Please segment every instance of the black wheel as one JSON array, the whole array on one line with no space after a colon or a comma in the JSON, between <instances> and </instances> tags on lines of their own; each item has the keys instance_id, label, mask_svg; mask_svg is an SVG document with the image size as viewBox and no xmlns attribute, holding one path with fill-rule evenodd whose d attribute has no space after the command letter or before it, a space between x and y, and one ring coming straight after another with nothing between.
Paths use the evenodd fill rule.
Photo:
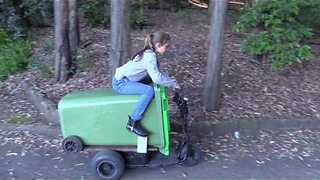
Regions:
<instances>
[{"instance_id":1,"label":"black wheel","mask_svg":"<svg viewBox=\"0 0 320 180\"><path fill-rule=\"evenodd\" d=\"M203 153L199 147L192 145L190 145L187 153L188 154L186 158L182 163L182 165L187 166L194 166L198 164L203 158Z\"/></svg>"},{"instance_id":2,"label":"black wheel","mask_svg":"<svg viewBox=\"0 0 320 180\"><path fill-rule=\"evenodd\" d=\"M93 169L97 175L101 178L111 180L115 180L119 179L122 175L124 171L125 167L124 159L123 158L119 153L114 151L108 150L109 151L105 151L97 153L92 160L91 164Z\"/></svg>"},{"instance_id":3,"label":"black wheel","mask_svg":"<svg viewBox=\"0 0 320 180\"><path fill-rule=\"evenodd\" d=\"M73 153L79 152L83 150L83 144L80 138L76 136L70 136L66 138L65 138L62 143L62 148L63 146L64 151L69 152L75 152Z\"/></svg>"}]
</instances>

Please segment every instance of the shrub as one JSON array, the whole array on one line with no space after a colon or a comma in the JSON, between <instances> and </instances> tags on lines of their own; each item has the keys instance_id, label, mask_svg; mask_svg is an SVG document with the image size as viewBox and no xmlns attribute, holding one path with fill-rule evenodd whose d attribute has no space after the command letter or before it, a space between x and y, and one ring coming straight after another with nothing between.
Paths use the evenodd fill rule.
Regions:
<instances>
[{"instance_id":1,"label":"shrub","mask_svg":"<svg viewBox=\"0 0 320 180\"><path fill-rule=\"evenodd\" d=\"M146 20L144 16L144 1L142 0L132 0L134 1L130 1L130 7L131 12L129 22L130 20L130 26L133 28L141 28L146 25Z\"/></svg>"},{"instance_id":2,"label":"shrub","mask_svg":"<svg viewBox=\"0 0 320 180\"><path fill-rule=\"evenodd\" d=\"M89 1L85 1L81 2L80 7L81 11L83 14L83 16L87 22L91 27L96 27L103 24L105 26L109 24L110 24L111 19L111 3L110 1L100 0L87 0ZM132 28L143 27L145 24L145 19L143 9L143 5L144 5L143 1L139 0L132 0L134 1L130 1L130 12L131 12L129 21L130 25Z\"/></svg>"},{"instance_id":3,"label":"shrub","mask_svg":"<svg viewBox=\"0 0 320 180\"><path fill-rule=\"evenodd\" d=\"M313 5L305 8L301 9L301 12L298 18L299 22L304 23L302 24L309 26L307 27L311 27L315 30L320 31L320 15L319 11L320 5L320 0L315 0L317 1L313 2Z\"/></svg>"},{"instance_id":4,"label":"shrub","mask_svg":"<svg viewBox=\"0 0 320 180\"><path fill-rule=\"evenodd\" d=\"M26 18L32 26L50 26L52 23L54 14L53 7L53 0L23 0L20 6L23 7L24 11L24 18Z\"/></svg>"},{"instance_id":5,"label":"shrub","mask_svg":"<svg viewBox=\"0 0 320 180\"><path fill-rule=\"evenodd\" d=\"M108 10L110 7L110 1L100 0L89 0L87 1L83 1L80 5L80 9L85 19L90 26L95 27L100 25L103 24L105 25L110 23L110 12L112 12Z\"/></svg>"},{"instance_id":6,"label":"shrub","mask_svg":"<svg viewBox=\"0 0 320 180\"><path fill-rule=\"evenodd\" d=\"M31 43L27 40L12 40L7 34L4 30L0 29L0 80L5 80L9 75L20 71L27 68L28 65L30 61L32 54Z\"/></svg>"},{"instance_id":7,"label":"shrub","mask_svg":"<svg viewBox=\"0 0 320 180\"><path fill-rule=\"evenodd\" d=\"M42 77L46 78L50 78L54 77L54 71L53 67L47 64L42 60L44 59L40 57L42 56L37 55L33 55L29 65L28 67L32 69L34 69L38 71L42 76Z\"/></svg>"},{"instance_id":8,"label":"shrub","mask_svg":"<svg viewBox=\"0 0 320 180\"><path fill-rule=\"evenodd\" d=\"M299 20L302 10L306 8L313 8L316 6L320 7L319 1L307 0L296 0L292 1L284 0L259 0L255 6L247 10L240 18L235 27L236 32L250 32L255 31L255 33L251 33L244 42L242 47L244 51L250 54L259 56L262 55L266 55L273 70L279 69L283 67L297 62L301 63L302 61L309 60L313 56L310 46L302 44L303 40L312 36L312 29L305 25Z\"/></svg>"},{"instance_id":9,"label":"shrub","mask_svg":"<svg viewBox=\"0 0 320 180\"><path fill-rule=\"evenodd\" d=\"M45 52L51 54L49 53L53 53L55 46L55 42L53 38L48 38L44 40L43 44L43 48Z\"/></svg>"},{"instance_id":10,"label":"shrub","mask_svg":"<svg viewBox=\"0 0 320 180\"><path fill-rule=\"evenodd\" d=\"M31 26L48 26L52 25L53 13L53 0L14 0L16 1L8 0L0 0L0 27L3 28L15 38L27 37L28 29Z\"/></svg>"},{"instance_id":11,"label":"shrub","mask_svg":"<svg viewBox=\"0 0 320 180\"><path fill-rule=\"evenodd\" d=\"M27 33L26 23L22 17L20 17L15 8L14 5L13 1L5 0L4 1L0 3L0 28L2 28L6 29L7 32L11 34L16 38L25 37Z\"/></svg>"}]
</instances>

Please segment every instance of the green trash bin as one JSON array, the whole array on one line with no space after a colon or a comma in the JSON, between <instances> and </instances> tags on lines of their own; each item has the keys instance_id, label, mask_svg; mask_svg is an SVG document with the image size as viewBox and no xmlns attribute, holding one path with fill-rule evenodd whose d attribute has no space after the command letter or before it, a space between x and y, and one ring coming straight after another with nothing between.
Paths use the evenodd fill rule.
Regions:
<instances>
[{"instance_id":1,"label":"green trash bin","mask_svg":"<svg viewBox=\"0 0 320 180\"><path fill-rule=\"evenodd\" d=\"M62 133L64 138L72 137L74 136L79 137L83 145L90 147L91 146L107 146L128 147L137 147L137 136L127 130L126 127L128 115L132 113L139 98L139 95L121 95L114 92L109 88L102 88L104 89L99 89L84 91L73 92L63 97L58 104L58 108ZM153 147L158 149L163 155L169 155L169 137L170 125L168 113L168 100L164 86L154 86L155 96L144 115L142 122L142 125L151 133L148 137L148 147Z\"/></svg>"}]
</instances>

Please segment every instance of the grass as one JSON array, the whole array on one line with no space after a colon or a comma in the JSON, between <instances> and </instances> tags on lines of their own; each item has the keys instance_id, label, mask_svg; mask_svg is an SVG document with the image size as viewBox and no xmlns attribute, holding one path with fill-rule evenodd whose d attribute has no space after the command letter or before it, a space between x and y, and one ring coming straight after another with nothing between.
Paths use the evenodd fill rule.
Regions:
<instances>
[{"instance_id":1,"label":"grass","mask_svg":"<svg viewBox=\"0 0 320 180\"><path fill-rule=\"evenodd\" d=\"M30 123L32 120L32 118L27 116L22 115L19 115L11 117L8 121L8 123L17 124L21 124Z\"/></svg>"}]
</instances>

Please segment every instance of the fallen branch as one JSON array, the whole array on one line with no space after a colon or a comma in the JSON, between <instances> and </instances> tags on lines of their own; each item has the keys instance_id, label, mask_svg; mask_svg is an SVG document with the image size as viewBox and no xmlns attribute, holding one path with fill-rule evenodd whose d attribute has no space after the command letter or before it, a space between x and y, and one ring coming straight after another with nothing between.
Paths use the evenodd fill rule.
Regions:
<instances>
[{"instance_id":1,"label":"fallen branch","mask_svg":"<svg viewBox=\"0 0 320 180\"><path fill-rule=\"evenodd\" d=\"M245 5L245 3L244 2L230 1L227 3L232 4L241 5Z\"/></svg>"},{"instance_id":2,"label":"fallen branch","mask_svg":"<svg viewBox=\"0 0 320 180\"><path fill-rule=\"evenodd\" d=\"M206 3L201 2L198 0L188 0L189 3L202 8L208 8L208 4Z\"/></svg>"},{"instance_id":3,"label":"fallen branch","mask_svg":"<svg viewBox=\"0 0 320 180\"><path fill-rule=\"evenodd\" d=\"M198 7L205 8L207 9L209 7L208 3L200 2L200 0L188 0L188 4L189 3ZM244 2L232 1L227 2L230 4L240 5L242 6L246 4Z\"/></svg>"},{"instance_id":4,"label":"fallen branch","mask_svg":"<svg viewBox=\"0 0 320 180\"><path fill-rule=\"evenodd\" d=\"M91 40L87 40L83 42L81 42L80 47L81 49L85 49L85 48L93 43Z\"/></svg>"}]
</instances>

